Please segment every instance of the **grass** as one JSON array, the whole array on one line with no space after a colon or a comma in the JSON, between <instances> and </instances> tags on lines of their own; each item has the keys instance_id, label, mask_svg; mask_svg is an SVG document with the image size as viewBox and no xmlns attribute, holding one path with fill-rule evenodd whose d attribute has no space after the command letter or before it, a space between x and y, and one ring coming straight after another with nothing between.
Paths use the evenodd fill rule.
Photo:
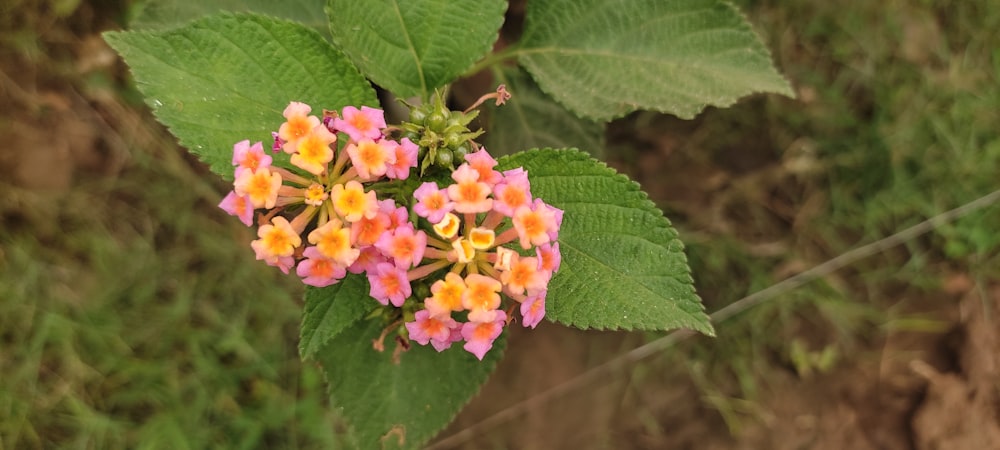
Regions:
<instances>
[{"instance_id":1,"label":"grass","mask_svg":"<svg viewBox=\"0 0 1000 450\"><path fill-rule=\"evenodd\" d=\"M299 362L296 346L301 290L295 283L253 263L248 250L235 243L249 240L249 233L215 211L216 187L177 156L165 152L155 156L134 155L133 163L114 180L88 182L62 195L27 192L11 186L4 187L0 297L0 328L5 349L0 360L4 381L0 387L0 448L48 448L56 445L89 448L259 448L263 447L328 448L335 445L336 418L327 409L321 377L317 369Z\"/></svg>"}]
</instances>

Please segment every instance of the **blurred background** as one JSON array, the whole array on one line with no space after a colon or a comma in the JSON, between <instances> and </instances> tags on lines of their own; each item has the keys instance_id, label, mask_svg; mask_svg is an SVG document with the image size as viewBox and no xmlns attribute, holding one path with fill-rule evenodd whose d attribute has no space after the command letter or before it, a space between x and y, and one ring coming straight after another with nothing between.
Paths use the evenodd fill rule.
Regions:
<instances>
[{"instance_id":1,"label":"blurred background","mask_svg":"<svg viewBox=\"0 0 1000 450\"><path fill-rule=\"evenodd\" d=\"M0 0L0 271L0 449L80 448L339 448L344 426L326 399L320 370L299 360L297 351L302 285L251 258L248 230L215 207L227 187L192 157L151 117L122 62L100 37L102 31L124 28L137 4L128 0ZM440 436L437 448L958 449L1000 448L1000 333L996 311L1000 304L1000 207L990 206L788 292L716 325L719 337L690 339L500 420L481 422L661 335L650 333L577 331L546 322L533 332L514 332L505 361L483 390ZM709 109L691 121L641 111L608 125L605 153L609 163L641 183L682 234L699 291L710 312L842 254L996 190L1000 149L1000 7L989 2L906 0L843 2L736 0L797 92L797 99L754 95L725 110ZM508 25L520 20L514 7Z\"/></svg>"}]
</instances>

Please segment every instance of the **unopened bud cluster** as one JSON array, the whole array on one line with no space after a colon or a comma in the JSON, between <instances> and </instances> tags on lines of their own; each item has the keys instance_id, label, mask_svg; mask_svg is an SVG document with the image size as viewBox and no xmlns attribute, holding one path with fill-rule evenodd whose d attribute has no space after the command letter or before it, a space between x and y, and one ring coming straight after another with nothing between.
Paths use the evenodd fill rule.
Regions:
<instances>
[{"instance_id":1,"label":"unopened bud cluster","mask_svg":"<svg viewBox=\"0 0 1000 450\"><path fill-rule=\"evenodd\" d=\"M400 125L404 136L419 145L420 149L418 156L421 175L430 167L435 166L443 169L452 170L463 161L465 156L475 150L475 138L482 134L482 130L471 131L468 126L478 115L478 109L467 113L449 110L444 103L443 96L439 92L433 96L433 101L411 108L409 120Z\"/></svg>"}]
</instances>

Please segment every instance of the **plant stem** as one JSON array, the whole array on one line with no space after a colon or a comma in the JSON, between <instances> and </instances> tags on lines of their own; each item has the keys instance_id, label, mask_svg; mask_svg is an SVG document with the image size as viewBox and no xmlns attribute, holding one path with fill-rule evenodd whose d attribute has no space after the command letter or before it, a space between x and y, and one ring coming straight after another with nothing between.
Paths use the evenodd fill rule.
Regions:
<instances>
[{"instance_id":1,"label":"plant stem","mask_svg":"<svg viewBox=\"0 0 1000 450\"><path fill-rule=\"evenodd\" d=\"M466 75L473 75L487 68L514 57L518 56L520 53L519 47L512 46L498 52L491 53L474 65L471 69L466 72Z\"/></svg>"}]
</instances>

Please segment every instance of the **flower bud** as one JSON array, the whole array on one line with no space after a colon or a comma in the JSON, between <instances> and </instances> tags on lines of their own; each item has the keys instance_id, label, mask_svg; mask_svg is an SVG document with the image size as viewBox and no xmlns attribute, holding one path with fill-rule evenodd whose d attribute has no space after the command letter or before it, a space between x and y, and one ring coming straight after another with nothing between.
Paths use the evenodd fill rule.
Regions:
<instances>
[{"instance_id":1,"label":"flower bud","mask_svg":"<svg viewBox=\"0 0 1000 450\"><path fill-rule=\"evenodd\" d=\"M453 149L453 154L455 158L460 161L464 161L466 155L471 151L467 142L464 142L459 145Z\"/></svg>"},{"instance_id":2,"label":"flower bud","mask_svg":"<svg viewBox=\"0 0 1000 450\"><path fill-rule=\"evenodd\" d=\"M450 149L444 148L439 148L437 152L437 156L436 161L438 166L448 168L453 168L454 157L453 153Z\"/></svg>"},{"instance_id":3,"label":"flower bud","mask_svg":"<svg viewBox=\"0 0 1000 450\"><path fill-rule=\"evenodd\" d=\"M409 121L414 123L423 124L427 117L427 113L421 108L414 108L410 110Z\"/></svg>"},{"instance_id":4,"label":"flower bud","mask_svg":"<svg viewBox=\"0 0 1000 450\"><path fill-rule=\"evenodd\" d=\"M463 136L457 133L450 133L445 135L444 142L445 146L453 149L457 147L464 142Z\"/></svg>"},{"instance_id":5,"label":"flower bud","mask_svg":"<svg viewBox=\"0 0 1000 450\"><path fill-rule=\"evenodd\" d=\"M434 111L426 117L425 123L426 127L432 131L439 133L443 133L445 129L447 124L447 120L444 114L439 111Z\"/></svg>"},{"instance_id":6,"label":"flower bud","mask_svg":"<svg viewBox=\"0 0 1000 450\"><path fill-rule=\"evenodd\" d=\"M430 287L426 282L418 282L413 284L413 297L421 300L431 296L432 294Z\"/></svg>"}]
</instances>

